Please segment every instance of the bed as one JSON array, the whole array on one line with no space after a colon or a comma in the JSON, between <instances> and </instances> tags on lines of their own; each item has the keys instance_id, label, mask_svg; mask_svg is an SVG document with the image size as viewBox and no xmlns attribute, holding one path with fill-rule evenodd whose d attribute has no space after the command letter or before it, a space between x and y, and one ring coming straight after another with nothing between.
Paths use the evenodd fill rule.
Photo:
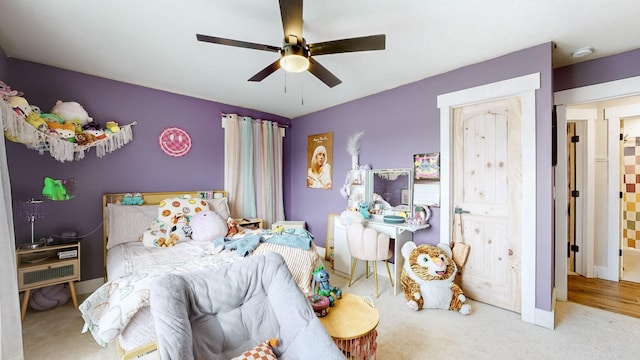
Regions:
<instances>
[{"instance_id":1,"label":"bed","mask_svg":"<svg viewBox=\"0 0 640 360\"><path fill-rule=\"evenodd\" d=\"M161 206L167 199L188 198L205 201L207 208L226 219L229 215L226 192L214 190L207 191L139 193L145 203L141 205L123 205L129 195L121 193L104 194L102 199L104 228L103 236L105 273L105 283L85 300L79 307L85 322L84 331L90 331L97 343L104 346L116 341L123 359L131 359L156 349L154 325L149 305L150 294L155 280L168 273L188 273L247 259L227 244L242 238L257 237L261 240L250 254L265 254L269 252L276 252L282 255L298 286L305 293L309 293L313 269L321 262L309 233L292 233L284 237L269 230L240 228L241 234L224 236L224 241L180 241L175 246L165 247L145 246L140 238L148 235L149 229L160 218Z\"/></svg>"}]
</instances>

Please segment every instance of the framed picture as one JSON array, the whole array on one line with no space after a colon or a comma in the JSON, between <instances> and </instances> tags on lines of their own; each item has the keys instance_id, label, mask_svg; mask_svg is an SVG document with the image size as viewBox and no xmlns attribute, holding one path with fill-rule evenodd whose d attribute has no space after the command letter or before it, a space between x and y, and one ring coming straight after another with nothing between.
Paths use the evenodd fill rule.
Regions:
<instances>
[{"instance_id":1,"label":"framed picture","mask_svg":"<svg viewBox=\"0 0 640 360\"><path fill-rule=\"evenodd\" d=\"M308 136L308 141L307 160L308 164L307 169L307 188L332 189L332 170L331 166L333 158L332 159L333 145L333 135L332 131L327 133L317 134Z\"/></svg>"},{"instance_id":2,"label":"framed picture","mask_svg":"<svg viewBox=\"0 0 640 360\"><path fill-rule=\"evenodd\" d=\"M440 176L439 153L426 153L422 154L414 154L414 176L415 180L439 180Z\"/></svg>"}]
</instances>

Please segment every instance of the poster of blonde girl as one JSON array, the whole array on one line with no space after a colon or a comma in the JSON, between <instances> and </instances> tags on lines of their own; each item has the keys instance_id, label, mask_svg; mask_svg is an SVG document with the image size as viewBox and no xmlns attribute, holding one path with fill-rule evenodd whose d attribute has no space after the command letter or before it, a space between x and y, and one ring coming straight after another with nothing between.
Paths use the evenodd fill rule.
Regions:
<instances>
[{"instance_id":1,"label":"poster of blonde girl","mask_svg":"<svg viewBox=\"0 0 640 360\"><path fill-rule=\"evenodd\" d=\"M328 189L332 189L332 173L331 169L333 136L333 132L311 135L308 138L308 152L307 157L308 161L307 182L307 187L311 188Z\"/></svg>"}]
</instances>

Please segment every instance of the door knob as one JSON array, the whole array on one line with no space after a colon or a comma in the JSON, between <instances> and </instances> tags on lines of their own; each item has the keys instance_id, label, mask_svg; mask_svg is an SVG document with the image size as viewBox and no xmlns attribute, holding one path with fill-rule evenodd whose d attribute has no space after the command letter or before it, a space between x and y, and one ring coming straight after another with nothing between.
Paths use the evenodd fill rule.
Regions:
<instances>
[{"instance_id":1,"label":"door knob","mask_svg":"<svg viewBox=\"0 0 640 360\"><path fill-rule=\"evenodd\" d=\"M461 214L470 213L470 211L464 210L463 209L459 207L455 207L454 211L456 215L457 214Z\"/></svg>"}]
</instances>

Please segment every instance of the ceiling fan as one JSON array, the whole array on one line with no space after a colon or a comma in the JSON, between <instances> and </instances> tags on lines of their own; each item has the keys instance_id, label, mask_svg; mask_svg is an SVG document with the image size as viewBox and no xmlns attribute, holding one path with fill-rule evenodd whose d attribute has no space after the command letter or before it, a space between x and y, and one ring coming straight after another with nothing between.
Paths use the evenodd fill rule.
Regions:
<instances>
[{"instance_id":1,"label":"ceiling fan","mask_svg":"<svg viewBox=\"0 0 640 360\"><path fill-rule=\"evenodd\" d=\"M200 34L196 34L196 40L218 44L280 53L281 57L277 60L263 69L248 80L257 82L261 81L281 67L289 72L301 72L307 70L324 83L331 88L343 82L314 59L312 56L341 53L385 49L385 35L383 34L337 40L308 44L302 35L302 29L303 21L302 16L303 0L279 0L281 17L284 33L284 38L282 47L254 43L217 37Z\"/></svg>"}]
</instances>

